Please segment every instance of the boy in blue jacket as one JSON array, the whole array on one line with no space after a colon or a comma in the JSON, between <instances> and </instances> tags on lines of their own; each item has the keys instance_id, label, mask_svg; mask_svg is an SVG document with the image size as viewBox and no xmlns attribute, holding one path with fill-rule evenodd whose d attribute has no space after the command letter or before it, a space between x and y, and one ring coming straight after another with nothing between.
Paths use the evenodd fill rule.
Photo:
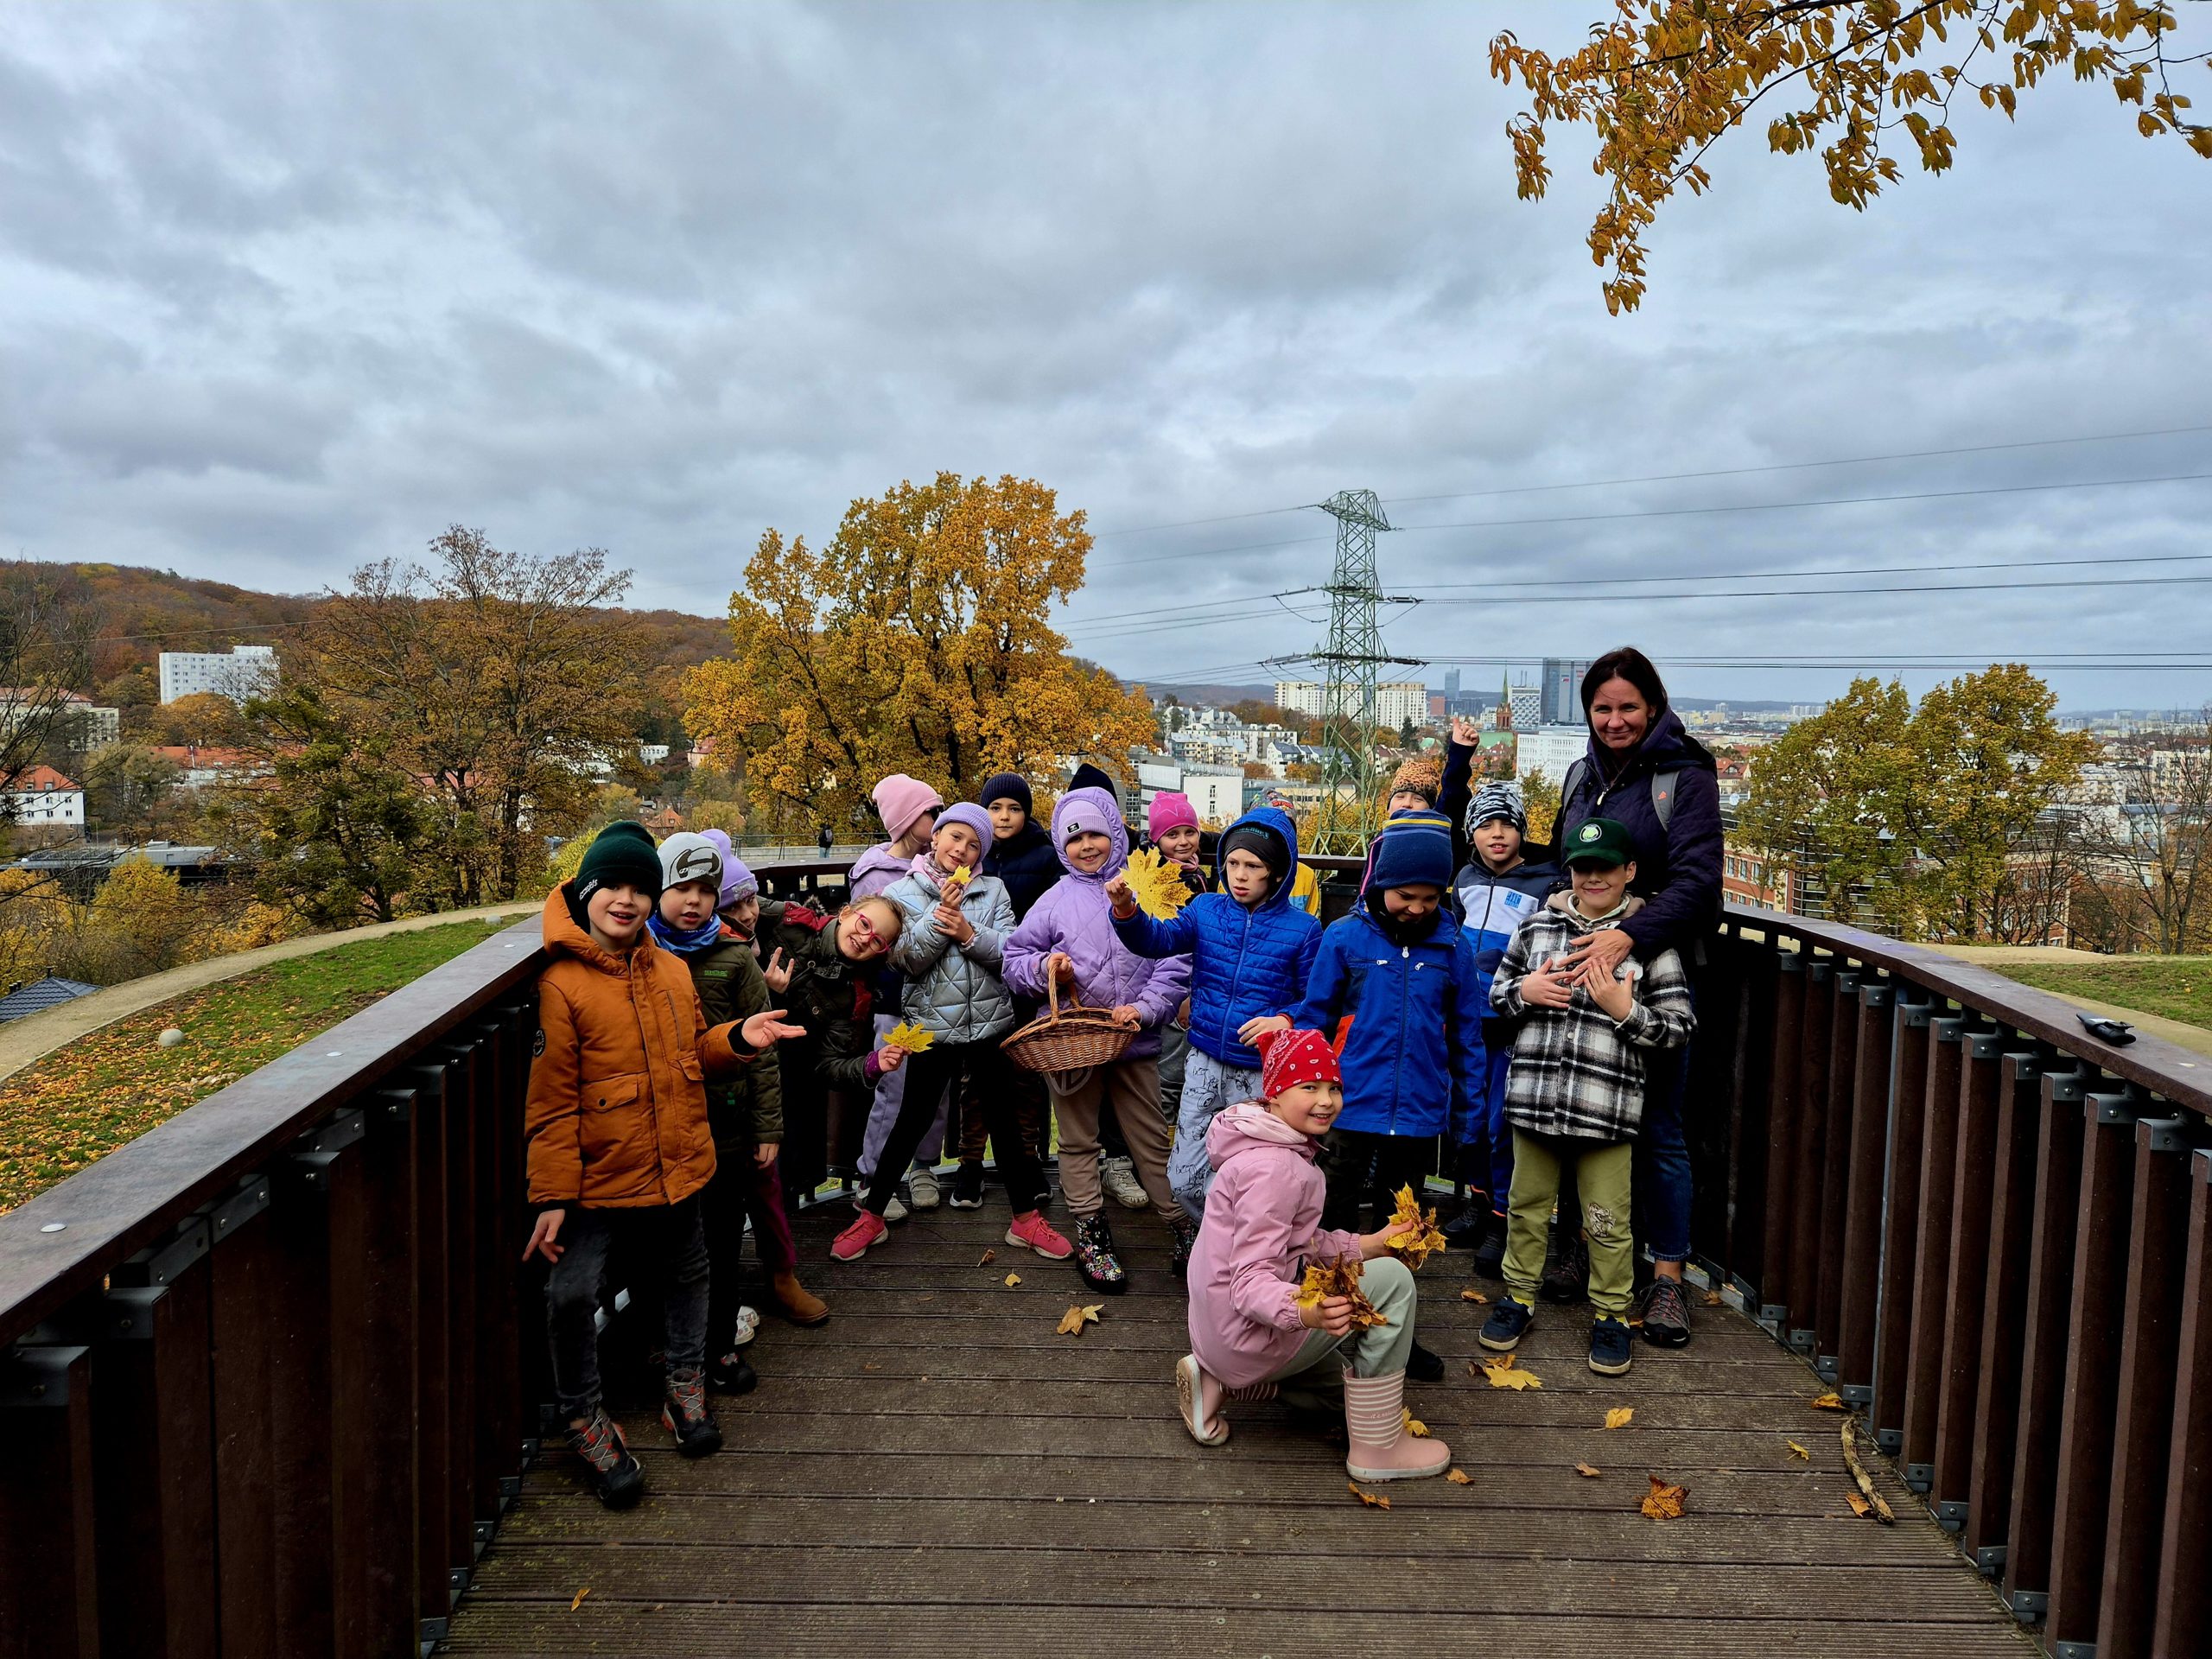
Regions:
<instances>
[{"instance_id":1,"label":"boy in blue jacket","mask_svg":"<svg viewBox=\"0 0 2212 1659\"><path fill-rule=\"evenodd\" d=\"M1486 1070L1480 1027L1490 1008L1472 940L1444 905L1452 878L1452 838L1427 814L1402 814L1387 823L1371 845L1369 876L1362 898L1351 912L1326 930L1294 1026L1333 1033L1343 1065L1344 1106L1325 1142L1327 1188L1324 1226L1357 1230L1359 1213L1371 1192L1386 1222L1396 1188L1426 1179L1437 1139L1480 1097ZM1410 1374L1440 1373L1440 1361L1417 1347Z\"/></svg>"},{"instance_id":2,"label":"boy in blue jacket","mask_svg":"<svg viewBox=\"0 0 2212 1659\"><path fill-rule=\"evenodd\" d=\"M1197 895L1166 922L1140 912L1124 877L1109 884L1116 933L1127 950L1150 958L1192 956L1188 1058L1174 1143L1167 1170L1171 1191L1188 1215L1201 1218L1213 1174L1205 1147L1212 1117L1229 1104L1257 1097L1262 1061L1255 1045L1263 1031L1290 1027L1289 1011L1302 996L1321 941L1321 925L1292 899L1298 868L1295 828L1286 812L1260 805L1236 822L1220 836L1215 853L1222 890Z\"/></svg>"},{"instance_id":3,"label":"boy in blue jacket","mask_svg":"<svg viewBox=\"0 0 2212 1659\"><path fill-rule=\"evenodd\" d=\"M1493 978L1521 925L1541 908L1560 878L1550 849L1525 842L1528 826L1523 791L1516 780L1492 779L1476 789L1465 813L1464 833L1471 851L1454 880L1452 904L1475 949L1481 995L1486 1004ZM1503 1116L1506 1075L1512 1048L1513 1023L1491 1012L1483 1020L1482 1039L1485 1057L1484 1088L1452 1126L1468 1196L1465 1213L1444 1227L1447 1239L1475 1248L1472 1272L1491 1280L1501 1277L1512 1170L1512 1136Z\"/></svg>"}]
</instances>

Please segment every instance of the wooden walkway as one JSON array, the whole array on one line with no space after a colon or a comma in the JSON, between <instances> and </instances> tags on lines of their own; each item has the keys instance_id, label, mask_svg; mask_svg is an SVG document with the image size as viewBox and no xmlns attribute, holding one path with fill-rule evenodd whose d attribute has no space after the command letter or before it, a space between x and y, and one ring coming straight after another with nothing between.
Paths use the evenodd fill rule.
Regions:
<instances>
[{"instance_id":1,"label":"wooden walkway","mask_svg":"<svg viewBox=\"0 0 2212 1659\"><path fill-rule=\"evenodd\" d=\"M1422 1337L1447 1358L1447 1378L1408 1397L1473 1481L1394 1483L1387 1514L1348 1493L1340 1449L1274 1407L1240 1408L1229 1444L1204 1451L1181 1428L1169 1372L1184 1347L1184 1303L1150 1218L1115 1215L1135 1281L1079 1338L1053 1330L1083 1288L1073 1272L1003 1244L1004 1198L994 1188L986 1210L914 1217L860 1264L833 1268L825 1246L847 1212L829 1205L799 1219L809 1281L833 1302L833 1320L808 1332L769 1321L752 1351L763 1381L754 1395L719 1403L726 1449L698 1465L677 1459L651 1410L626 1413L651 1486L641 1508L613 1516L582 1494L564 1452L541 1459L484 1558L443 1652L668 1656L1045 1652L1064 1656L1447 1656L1478 1650L1526 1655L1789 1655L1791 1659L2032 1655L2037 1650L1885 1465L1879 1471L1899 1522L1886 1529L1849 1511L1834 1416L1808 1408L1818 1378L1738 1313L1700 1306L1695 1344L1677 1355L1640 1348L1630 1376L1607 1381L1586 1369L1582 1310L1545 1310L1522 1351L1541 1389L1502 1392L1467 1374L1483 1308L1460 1300L1466 1257L1455 1252L1423 1270ZM1650 1473L1688 1487L1687 1516L1657 1522L1637 1512ZM1603 1430L1608 1408L1634 1407L1630 1427Z\"/></svg>"}]
</instances>

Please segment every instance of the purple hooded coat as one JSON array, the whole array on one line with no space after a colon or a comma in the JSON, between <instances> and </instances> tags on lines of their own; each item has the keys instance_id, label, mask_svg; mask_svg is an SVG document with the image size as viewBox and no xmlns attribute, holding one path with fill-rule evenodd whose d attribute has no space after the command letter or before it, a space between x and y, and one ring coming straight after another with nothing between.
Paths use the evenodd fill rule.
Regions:
<instances>
[{"instance_id":1,"label":"purple hooded coat","mask_svg":"<svg viewBox=\"0 0 2212 1659\"><path fill-rule=\"evenodd\" d=\"M1044 961L1054 950L1065 952L1074 965L1077 996L1086 1005L1102 1007L1136 1006L1142 1030L1124 1053L1133 1058L1156 1056L1159 1046L1158 1027L1166 1023L1189 992L1191 964L1187 955L1156 961L1139 957L1121 944L1115 931L1104 885L1128 863L1128 833L1116 804L1104 791L1084 787L1064 793L1052 811L1052 836L1066 873L1039 899L1005 944L1002 971L1005 982L1018 994L1042 1001L1046 995ZM1096 873L1079 874L1067 861L1066 844L1074 833L1103 830L1113 843L1109 857Z\"/></svg>"}]
</instances>

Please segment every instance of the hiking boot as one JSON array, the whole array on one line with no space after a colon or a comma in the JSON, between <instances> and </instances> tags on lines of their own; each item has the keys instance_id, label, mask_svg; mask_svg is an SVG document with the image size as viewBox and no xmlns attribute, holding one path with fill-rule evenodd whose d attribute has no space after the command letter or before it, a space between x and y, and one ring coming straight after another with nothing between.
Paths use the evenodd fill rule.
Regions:
<instances>
[{"instance_id":1,"label":"hiking boot","mask_svg":"<svg viewBox=\"0 0 2212 1659\"><path fill-rule=\"evenodd\" d=\"M1129 1280L1116 1253L1110 1228L1103 1213L1078 1219L1072 1249L1084 1282L1095 1290L1116 1294L1127 1290Z\"/></svg>"},{"instance_id":2,"label":"hiking boot","mask_svg":"<svg viewBox=\"0 0 2212 1659\"><path fill-rule=\"evenodd\" d=\"M880 1218L887 1224L903 1222L910 1213L907 1207L894 1191ZM864 1185L855 1196L854 1204L856 1211L865 1211L867 1189Z\"/></svg>"},{"instance_id":3,"label":"hiking boot","mask_svg":"<svg viewBox=\"0 0 2212 1659\"><path fill-rule=\"evenodd\" d=\"M1470 1264L1471 1276L1497 1282L1503 1280L1503 1265L1507 1243L1506 1218L1494 1216L1487 1232L1475 1249Z\"/></svg>"},{"instance_id":4,"label":"hiking boot","mask_svg":"<svg viewBox=\"0 0 2212 1659\"><path fill-rule=\"evenodd\" d=\"M856 1260L868 1250L887 1238L888 1230L884 1219L863 1209L854 1223L836 1236L830 1248L832 1260L845 1262Z\"/></svg>"},{"instance_id":5,"label":"hiking boot","mask_svg":"<svg viewBox=\"0 0 2212 1659\"><path fill-rule=\"evenodd\" d=\"M962 1162L955 1173L948 1201L951 1208L961 1210L973 1210L983 1207L984 1171L981 1162Z\"/></svg>"},{"instance_id":6,"label":"hiking boot","mask_svg":"<svg viewBox=\"0 0 2212 1659\"><path fill-rule=\"evenodd\" d=\"M644 1494L644 1470L628 1450L620 1431L601 1408L594 1408L590 1420L582 1429L569 1428L568 1444L583 1463L588 1482L600 1502L609 1510L622 1510L633 1506Z\"/></svg>"},{"instance_id":7,"label":"hiking boot","mask_svg":"<svg viewBox=\"0 0 2212 1659\"><path fill-rule=\"evenodd\" d=\"M1401 1372L1362 1379L1348 1370L1344 1374L1344 1415L1350 1445L1344 1467L1353 1480L1369 1482L1428 1477L1441 1473L1451 1463L1450 1447L1438 1438L1416 1438L1406 1432L1403 1391L1407 1374Z\"/></svg>"},{"instance_id":8,"label":"hiking boot","mask_svg":"<svg viewBox=\"0 0 2212 1659\"><path fill-rule=\"evenodd\" d=\"M1442 1381L1444 1372L1442 1358L1416 1341L1412 1344L1406 1367L1406 1375L1413 1380L1431 1382Z\"/></svg>"},{"instance_id":9,"label":"hiking boot","mask_svg":"<svg viewBox=\"0 0 2212 1659\"><path fill-rule=\"evenodd\" d=\"M1198 1236L1198 1224L1185 1216L1172 1219L1169 1224L1173 1240L1170 1263L1171 1270L1178 1279L1186 1279L1189 1261Z\"/></svg>"},{"instance_id":10,"label":"hiking boot","mask_svg":"<svg viewBox=\"0 0 2212 1659\"><path fill-rule=\"evenodd\" d=\"M1681 1281L1669 1277L1655 1277L1643 1306L1642 1338L1651 1346L1681 1347L1691 1341L1690 1315Z\"/></svg>"},{"instance_id":11,"label":"hiking boot","mask_svg":"<svg viewBox=\"0 0 2212 1659\"><path fill-rule=\"evenodd\" d=\"M663 1424L676 1438L679 1454L694 1459L709 1455L721 1448L722 1437L708 1410L703 1375L697 1371L673 1372L667 1378L662 1416Z\"/></svg>"},{"instance_id":12,"label":"hiking boot","mask_svg":"<svg viewBox=\"0 0 2212 1659\"><path fill-rule=\"evenodd\" d=\"M1006 1243L1030 1249L1048 1260L1065 1261L1074 1254L1075 1247L1034 1209L1014 1217L1005 1236Z\"/></svg>"},{"instance_id":13,"label":"hiking boot","mask_svg":"<svg viewBox=\"0 0 2212 1659\"><path fill-rule=\"evenodd\" d=\"M907 1184L912 1209L917 1211L933 1211L940 1205L943 1195L938 1177L933 1168L917 1161L910 1169Z\"/></svg>"},{"instance_id":14,"label":"hiking boot","mask_svg":"<svg viewBox=\"0 0 2212 1659\"><path fill-rule=\"evenodd\" d=\"M1102 1158L1100 1164L1100 1179L1104 1194L1123 1207L1135 1210L1147 1208L1150 1201L1135 1172L1133 1160L1127 1157Z\"/></svg>"},{"instance_id":15,"label":"hiking boot","mask_svg":"<svg viewBox=\"0 0 2212 1659\"><path fill-rule=\"evenodd\" d=\"M716 1392L741 1395L753 1391L758 1382L757 1372L742 1353L734 1350L709 1362L707 1372L708 1385Z\"/></svg>"},{"instance_id":16,"label":"hiking boot","mask_svg":"<svg viewBox=\"0 0 2212 1659\"><path fill-rule=\"evenodd\" d=\"M1630 1329L1624 1319L1613 1315L1603 1315L1594 1321L1591 1328L1588 1366L1592 1371L1604 1376L1619 1376L1630 1370L1633 1360Z\"/></svg>"},{"instance_id":17,"label":"hiking boot","mask_svg":"<svg viewBox=\"0 0 2212 1659\"><path fill-rule=\"evenodd\" d=\"M1487 1195L1470 1192L1459 1211L1440 1226L1440 1230L1449 1248L1472 1249L1481 1245L1489 1230L1491 1214Z\"/></svg>"},{"instance_id":18,"label":"hiking boot","mask_svg":"<svg viewBox=\"0 0 2212 1659\"><path fill-rule=\"evenodd\" d=\"M1490 1314L1479 1333L1478 1339L1484 1347L1498 1351L1512 1351L1534 1321L1535 1309L1510 1294L1501 1300Z\"/></svg>"},{"instance_id":19,"label":"hiking boot","mask_svg":"<svg viewBox=\"0 0 2212 1659\"><path fill-rule=\"evenodd\" d=\"M830 1310L826 1303L806 1290L797 1279L795 1272L787 1270L773 1275L771 1281L772 1294L783 1316L792 1324L803 1326L813 1326L827 1322Z\"/></svg>"},{"instance_id":20,"label":"hiking boot","mask_svg":"<svg viewBox=\"0 0 2212 1659\"><path fill-rule=\"evenodd\" d=\"M1545 1271L1540 1281L1538 1294L1542 1300L1556 1303L1573 1303L1587 1300L1589 1262L1586 1243L1579 1235L1563 1243L1557 1260Z\"/></svg>"}]
</instances>

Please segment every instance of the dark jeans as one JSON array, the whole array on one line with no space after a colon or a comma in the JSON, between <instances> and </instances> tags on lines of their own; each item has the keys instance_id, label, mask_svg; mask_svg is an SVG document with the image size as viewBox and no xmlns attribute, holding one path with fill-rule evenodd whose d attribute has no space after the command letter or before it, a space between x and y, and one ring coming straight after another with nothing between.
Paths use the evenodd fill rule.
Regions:
<instances>
[{"instance_id":1,"label":"dark jeans","mask_svg":"<svg viewBox=\"0 0 2212 1659\"><path fill-rule=\"evenodd\" d=\"M1513 1173L1513 1132L1504 1117L1504 1096L1510 1048L1502 1043L1486 1048L1484 1098L1470 1108L1464 1121L1458 1127L1459 1175L1470 1190L1470 1198L1479 1198L1498 1217L1506 1214Z\"/></svg>"},{"instance_id":2,"label":"dark jeans","mask_svg":"<svg viewBox=\"0 0 2212 1659\"><path fill-rule=\"evenodd\" d=\"M601 1382L595 1319L611 1251L619 1247L634 1272L658 1272L663 1307L667 1370L671 1375L703 1369L709 1300L709 1261L702 1227L700 1198L696 1195L673 1205L627 1209L568 1208L557 1241L563 1251L549 1273L546 1287L549 1342L557 1407L564 1422L588 1416L601 1401Z\"/></svg>"},{"instance_id":3,"label":"dark jeans","mask_svg":"<svg viewBox=\"0 0 2212 1659\"><path fill-rule=\"evenodd\" d=\"M1395 1136L1378 1133L1332 1129L1325 1138L1321 1158L1326 1189L1321 1224L1325 1228L1350 1230L1376 1230L1387 1221L1395 1206L1395 1194L1401 1186L1423 1182L1434 1158L1434 1137ZM1378 1210L1376 1229L1360 1227L1360 1210L1371 1200Z\"/></svg>"},{"instance_id":4,"label":"dark jeans","mask_svg":"<svg viewBox=\"0 0 2212 1659\"><path fill-rule=\"evenodd\" d=\"M755 1144L741 1140L717 1147L717 1173L700 1197L702 1224L710 1264L708 1328L711 1343L719 1345L731 1341L741 1295L740 1270L747 1221L750 1216L761 1272L767 1277L792 1271L797 1262L779 1170L774 1164L764 1169L754 1164Z\"/></svg>"},{"instance_id":5,"label":"dark jeans","mask_svg":"<svg viewBox=\"0 0 2212 1659\"><path fill-rule=\"evenodd\" d=\"M1039 1162L1026 1143L1015 1104L1020 1086L1015 1067L995 1039L963 1045L939 1042L905 1062L908 1076L902 1104L877 1163L875 1176L864 1201L865 1207L880 1217L935 1117L937 1104L952 1085L961 1122L978 1113L996 1154L995 1167L1017 1215L1033 1209L1043 1183Z\"/></svg>"},{"instance_id":6,"label":"dark jeans","mask_svg":"<svg viewBox=\"0 0 2212 1659\"><path fill-rule=\"evenodd\" d=\"M1686 1138L1687 1097L1692 1051L1697 1040L1694 1034L1689 1043L1670 1050L1645 1050L1646 1076L1642 1121L1634 1141L1633 1228L1637 1243L1660 1262L1683 1263L1689 1255L1694 1175ZM1570 1176L1563 1175L1559 1212L1563 1217L1580 1214L1580 1201ZM1690 969L1688 982L1694 1010L1698 999L1699 986L1695 969Z\"/></svg>"}]
</instances>

